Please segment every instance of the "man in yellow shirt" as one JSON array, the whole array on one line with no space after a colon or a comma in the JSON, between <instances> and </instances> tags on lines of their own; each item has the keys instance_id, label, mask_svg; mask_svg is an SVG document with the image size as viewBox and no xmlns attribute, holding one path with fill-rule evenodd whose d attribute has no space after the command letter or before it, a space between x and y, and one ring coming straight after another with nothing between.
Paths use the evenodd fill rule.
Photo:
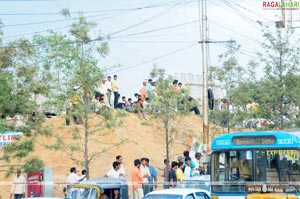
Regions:
<instances>
[{"instance_id":1,"label":"man in yellow shirt","mask_svg":"<svg viewBox=\"0 0 300 199\"><path fill-rule=\"evenodd\" d=\"M178 184L184 179L184 175L183 170L184 166L183 162L178 162L178 168L176 170L176 176Z\"/></svg>"},{"instance_id":2,"label":"man in yellow shirt","mask_svg":"<svg viewBox=\"0 0 300 199\"><path fill-rule=\"evenodd\" d=\"M252 168L248 160L247 159L243 159L245 160L232 162L231 167L234 168L238 168L239 172L240 179L241 178L245 180L245 181L249 181L251 180L252 172Z\"/></svg>"}]
</instances>

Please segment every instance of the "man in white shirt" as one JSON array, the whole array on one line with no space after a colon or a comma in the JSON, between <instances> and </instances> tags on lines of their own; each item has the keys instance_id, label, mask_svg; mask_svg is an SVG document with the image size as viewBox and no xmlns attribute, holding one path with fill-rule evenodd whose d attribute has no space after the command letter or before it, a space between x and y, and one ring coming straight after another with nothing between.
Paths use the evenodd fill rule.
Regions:
<instances>
[{"instance_id":1,"label":"man in white shirt","mask_svg":"<svg viewBox=\"0 0 300 199\"><path fill-rule=\"evenodd\" d=\"M107 97L109 105L111 106L111 101L112 89L111 80L111 76L108 76L107 78L107 82L106 80L105 84L107 91Z\"/></svg>"},{"instance_id":2,"label":"man in white shirt","mask_svg":"<svg viewBox=\"0 0 300 199\"><path fill-rule=\"evenodd\" d=\"M126 177L125 169L123 165L123 157L121 155L117 155L116 157L116 161L120 163L119 170L118 169L119 174L123 174L120 176L124 178Z\"/></svg>"},{"instance_id":3,"label":"man in white shirt","mask_svg":"<svg viewBox=\"0 0 300 199\"><path fill-rule=\"evenodd\" d=\"M17 177L16 175L13 181L13 184L11 188L11 190L10 199L12 199L13 194L14 195L14 199L20 199L25 197L25 177L23 176L21 176L21 170L19 169L17 169Z\"/></svg>"},{"instance_id":4,"label":"man in white shirt","mask_svg":"<svg viewBox=\"0 0 300 199\"><path fill-rule=\"evenodd\" d=\"M203 166L201 162L200 162L202 155L201 153L197 152L195 154L195 159L194 157L192 161L195 163L195 167L192 171L192 176L197 175L201 175L203 173L202 168L203 170L202 166Z\"/></svg>"},{"instance_id":5,"label":"man in white shirt","mask_svg":"<svg viewBox=\"0 0 300 199\"><path fill-rule=\"evenodd\" d=\"M76 174L77 172L76 167L71 167L70 170L70 174L67 178L67 183L70 184L77 183L79 180L79 178L77 174ZM76 199L77 198L78 190L79 189L72 188L70 189L71 195L71 197L72 199Z\"/></svg>"},{"instance_id":6,"label":"man in white shirt","mask_svg":"<svg viewBox=\"0 0 300 199\"><path fill-rule=\"evenodd\" d=\"M119 86L117 80L117 75L114 75L114 78L111 83L112 87L112 90L114 94L114 108L117 108L118 100L118 96L119 92L118 94Z\"/></svg>"},{"instance_id":7,"label":"man in white shirt","mask_svg":"<svg viewBox=\"0 0 300 199\"><path fill-rule=\"evenodd\" d=\"M142 188L145 196L148 192L149 194L150 189L149 184L148 177L151 176L149 169L147 166L147 158L141 158L141 163L140 170L142 177L143 175L143 179Z\"/></svg>"},{"instance_id":8,"label":"man in white shirt","mask_svg":"<svg viewBox=\"0 0 300 199\"><path fill-rule=\"evenodd\" d=\"M120 163L116 161L115 162L114 161L112 165L113 167L114 168L107 172L108 173L104 176L106 177L113 178L119 178L124 175L118 172L118 171L120 168Z\"/></svg>"},{"instance_id":9,"label":"man in white shirt","mask_svg":"<svg viewBox=\"0 0 300 199\"><path fill-rule=\"evenodd\" d=\"M190 165L191 159L190 157L186 157L185 160L184 176L184 178L188 178L191 177L191 173L192 173Z\"/></svg>"},{"instance_id":10,"label":"man in white shirt","mask_svg":"<svg viewBox=\"0 0 300 199\"><path fill-rule=\"evenodd\" d=\"M107 96L107 92L108 92L106 84L106 80L104 79L103 79L99 89L101 95L102 94L103 94L105 105L108 107L110 107L110 103Z\"/></svg>"}]
</instances>

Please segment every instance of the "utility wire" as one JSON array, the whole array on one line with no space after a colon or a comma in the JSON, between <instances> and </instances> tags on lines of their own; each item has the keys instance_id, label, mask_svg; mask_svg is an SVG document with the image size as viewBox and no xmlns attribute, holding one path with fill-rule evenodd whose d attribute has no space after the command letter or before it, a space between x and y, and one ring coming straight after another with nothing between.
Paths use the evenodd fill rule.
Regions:
<instances>
[{"instance_id":1,"label":"utility wire","mask_svg":"<svg viewBox=\"0 0 300 199\"><path fill-rule=\"evenodd\" d=\"M70 25L65 26L56 28L55 28L44 30L38 31L22 34L6 36L2 37L3 38L21 37L23 36L36 34L50 31L66 29L66 28L70 28ZM132 11L125 11L127 12L117 13L117 14L102 18L99 19L91 20L88 22L102 21L112 18L122 15L126 14Z\"/></svg>"},{"instance_id":2,"label":"utility wire","mask_svg":"<svg viewBox=\"0 0 300 199\"><path fill-rule=\"evenodd\" d=\"M65 27L60 27L52 29L50 29L39 31L32 32L24 34L20 34L7 36L1 37L4 38L21 37L23 36L36 34L51 31L56 30L69 28L71 26L63 26ZM152 7L151 4L150 6L146 6L141 8L137 8L134 10L126 10L123 12L118 13L111 16L95 20L93 20L90 22L95 21L103 21L103 20L115 17L129 13L130 13L134 11L139 11L139 10ZM193 2L195 0L191 0L191 1L186 2L186 4L189 3ZM175 7L179 5L177 4L181 4L180 2L176 4L175 3ZM140 24L135 24L135 26L138 25ZM173 4L170 5L174 5L174 1L173 3ZM128 28L129 27L125 28L128 29ZM157 6L159 5L158 3ZM141 21L140 23L142 23ZM119 32L121 32L120 30Z\"/></svg>"},{"instance_id":3,"label":"utility wire","mask_svg":"<svg viewBox=\"0 0 300 199\"><path fill-rule=\"evenodd\" d=\"M184 23L178 24L171 26L164 27L150 30L145 31L141 32L133 33L125 35L117 36L115 37L111 37L111 39L116 38L120 38L133 36L143 34L154 32L158 31L163 30L179 27L192 24L198 22L198 20L193 20L195 21L191 21Z\"/></svg>"},{"instance_id":4,"label":"utility wire","mask_svg":"<svg viewBox=\"0 0 300 199\"><path fill-rule=\"evenodd\" d=\"M153 44L158 43L156 44L167 43L173 44L184 43L194 43L198 41L184 41L168 40L162 40L158 41L158 40L153 41L149 40L143 40L137 41L139 40L134 41L126 40L120 40L116 39L118 40L110 40L110 42L114 42L129 43L148 43Z\"/></svg>"},{"instance_id":5,"label":"utility wire","mask_svg":"<svg viewBox=\"0 0 300 199\"><path fill-rule=\"evenodd\" d=\"M96 38L91 40L90 42L102 40L105 40L111 37L111 35L112 35L125 31L134 27L136 27L142 24L154 19L155 18L167 13L168 11L176 9L180 6L182 6L185 1L186 0L182 0L184 1L181 1L174 6L171 7L167 9L162 11L155 15L140 22L132 25L126 28L119 30L107 35L100 38ZM49 45L61 45L65 43L63 42L59 43L51 44L46 44ZM34 44L32 45L27 46L29 47L33 47L41 45L44 45L42 44ZM12 47L8 47L9 48L19 48L16 46ZM0 47L0 49L3 48L2 49L7 47L5 47ZM73 43L71 42L64 42L67 43ZM74 41L75 44L78 41ZM178 24L181 25L183 24Z\"/></svg>"},{"instance_id":6,"label":"utility wire","mask_svg":"<svg viewBox=\"0 0 300 199\"><path fill-rule=\"evenodd\" d=\"M85 14L98 13L115 12L126 11L139 10L149 8L154 8L167 6L174 5L174 2L177 2L175 1L168 2L165 0L159 3L153 4L147 6L130 8L122 9L117 9L103 10L85 11L68 12L71 14L76 14L80 12L81 13ZM52 15L61 15L61 13L57 12L50 12L40 13L36 12L38 13L0 13L0 16L31 16ZM192 1L190 2L196 2L196 0Z\"/></svg>"},{"instance_id":7,"label":"utility wire","mask_svg":"<svg viewBox=\"0 0 300 199\"><path fill-rule=\"evenodd\" d=\"M187 0L184 0L175 5L154 15L151 17L141 21L135 24L131 25L127 27L114 32L109 34L109 36L111 36L119 33L122 32L129 30L145 23L152 20L165 14L169 12L170 11L175 10L182 6L182 4Z\"/></svg>"},{"instance_id":8,"label":"utility wire","mask_svg":"<svg viewBox=\"0 0 300 199\"><path fill-rule=\"evenodd\" d=\"M33 22L27 23L13 24L3 25L4 28L11 27L23 26L32 25L47 24L52 23L56 23L60 22L69 21L77 20L78 18L79 17L75 17L73 18L61 19L49 21L45 21ZM85 18L91 18L100 16L104 16L108 15L115 14L116 13L107 13L105 14L100 14L88 16L85 16ZM120 12L116 14L123 13L124 13L124 12ZM116 15L112 15L114 16Z\"/></svg>"},{"instance_id":9,"label":"utility wire","mask_svg":"<svg viewBox=\"0 0 300 199\"><path fill-rule=\"evenodd\" d=\"M258 58L254 56L245 52L246 51L239 49L241 50L236 51L241 54L252 58L256 59ZM224 45L226 44L214 43L216 45L224 48L228 48L228 46Z\"/></svg>"},{"instance_id":10,"label":"utility wire","mask_svg":"<svg viewBox=\"0 0 300 199\"><path fill-rule=\"evenodd\" d=\"M243 38L247 38L247 39L252 41L255 42L259 43L260 42L252 38L247 36L240 33L225 26L221 25L217 23L212 20L209 20L210 22L222 28L234 33L243 37Z\"/></svg>"},{"instance_id":11,"label":"utility wire","mask_svg":"<svg viewBox=\"0 0 300 199\"><path fill-rule=\"evenodd\" d=\"M117 36L109 38L109 40L113 42L113 41L126 42L132 42L143 43L141 42L148 43L152 42L165 43L189 43L186 41L126 41L118 40L118 38L121 38L135 36L144 34L154 32L168 29L175 28L192 24L198 22L198 20L194 20L196 21L185 22L187 23L182 23L171 26L163 27L151 30L149 30L141 32L134 33L125 35ZM27 47L34 47L38 45L42 45L44 44L40 43L36 45L31 45ZM1 48L18 48L18 46L13 46L15 47L0 47ZM57 43L53 45L58 45L63 44L65 43ZM102 39L106 40L104 39L108 36L104 36ZM165 36L169 36L169 33L168 35ZM51 46L53 44L52 42ZM154 36L149 36L152 37ZM197 41L192 41L195 42Z\"/></svg>"},{"instance_id":12,"label":"utility wire","mask_svg":"<svg viewBox=\"0 0 300 199\"><path fill-rule=\"evenodd\" d=\"M138 64L127 67L114 71L111 72L111 74L126 70L127 70L138 67L151 62L162 58L165 57L166 57L179 52L193 47L197 45L198 43L199 42L195 43L191 45L189 45L183 48L178 49L174 51L172 51L163 55L156 57L146 61L142 62Z\"/></svg>"}]
</instances>

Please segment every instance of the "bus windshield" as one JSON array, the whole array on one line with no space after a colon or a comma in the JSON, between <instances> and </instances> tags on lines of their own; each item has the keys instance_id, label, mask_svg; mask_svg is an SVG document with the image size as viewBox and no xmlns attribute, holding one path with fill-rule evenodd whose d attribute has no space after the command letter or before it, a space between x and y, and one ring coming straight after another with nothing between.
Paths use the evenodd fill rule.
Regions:
<instances>
[{"instance_id":1,"label":"bus windshield","mask_svg":"<svg viewBox=\"0 0 300 199\"><path fill-rule=\"evenodd\" d=\"M285 184L294 185L296 181L300 181L300 165L298 161L300 156L300 151L295 149L255 149L242 150L220 150L212 152L211 163L212 192L218 193L243 193L245 190L245 185L253 183L258 184L266 183L271 184ZM291 186L294 188L286 191L295 192L295 186ZM299 192L299 187L296 188Z\"/></svg>"}]
</instances>

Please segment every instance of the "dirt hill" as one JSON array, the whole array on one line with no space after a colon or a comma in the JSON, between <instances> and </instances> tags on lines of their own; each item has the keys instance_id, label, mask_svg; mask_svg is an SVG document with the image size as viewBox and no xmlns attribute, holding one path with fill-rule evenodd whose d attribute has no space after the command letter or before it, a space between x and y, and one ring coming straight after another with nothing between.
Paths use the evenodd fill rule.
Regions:
<instances>
[{"instance_id":1,"label":"dirt hill","mask_svg":"<svg viewBox=\"0 0 300 199\"><path fill-rule=\"evenodd\" d=\"M110 169L116 155L122 155L124 166L128 175L127 180L131 182L130 172L133 166L134 159L144 157L148 157L151 163L157 170L159 174L159 180L164 180L161 176L162 172L158 169L163 167L163 161L165 157L165 138L162 126L159 126L159 121L154 119L144 120L140 120L137 115L132 113L123 118L123 125L110 131L101 132L102 135L93 135L89 145L90 152L97 152L100 154L91 161L90 168L90 177L104 176L106 172ZM73 133L77 130L84 131L83 125L76 125L72 123L70 126L65 126L65 119L62 117L58 117L47 120L44 124L52 127L53 135L40 137L36 142L36 151L30 157L38 157L45 162L45 167L52 169L54 174L53 178L55 182L64 181L69 174L69 167L76 166L78 171L81 171L82 167L76 159L82 159L82 153L77 153L72 157L63 150L56 151L48 149L43 145L54 143L55 136L59 136L65 143L75 143L79 144L72 139ZM176 126L177 130L174 130L175 134L170 154L172 160L176 160L177 155L181 155L186 148L189 135L196 137L198 141L202 141L202 121L200 117L192 114L185 118L179 118L171 123L171 126ZM12 181L12 177L6 179L3 173L0 173L0 178L2 183L0 191L0 198L4 199L8 198L11 186L7 184ZM63 186L54 184L54 195L61 198L63 195L61 191ZM99 120L100 115L95 115L91 121L91 130L95 130L96 125ZM121 144L116 146L113 145L121 140L125 141ZM14 162L17 164L22 164L22 162ZM211 131L216 131L215 129Z\"/></svg>"}]
</instances>

